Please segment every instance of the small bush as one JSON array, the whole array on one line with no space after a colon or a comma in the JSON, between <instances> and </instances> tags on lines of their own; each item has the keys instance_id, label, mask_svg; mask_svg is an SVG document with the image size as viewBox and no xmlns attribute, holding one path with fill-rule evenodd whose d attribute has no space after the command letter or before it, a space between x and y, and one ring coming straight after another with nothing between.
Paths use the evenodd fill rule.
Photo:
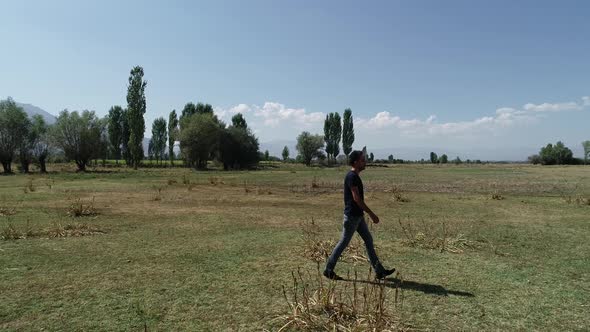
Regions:
<instances>
[{"instance_id":1,"label":"small bush","mask_svg":"<svg viewBox=\"0 0 590 332\"><path fill-rule=\"evenodd\" d=\"M257 190L257 194L260 195L271 195L272 193L270 189L268 188L262 187L258 187Z\"/></svg>"},{"instance_id":2,"label":"small bush","mask_svg":"<svg viewBox=\"0 0 590 332\"><path fill-rule=\"evenodd\" d=\"M94 196L89 203L86 203L79 198L75 199L70 205L67 210L67 215L71 217L79 217L94 216L98 214L97 210L94 206Z\"/></svg>"},{"instance_id":3,"label":"small bush","mask_svg":"<svg viewBox=\"0 0 590 332\"><path fill-rule=\"evenodd\" d=\"M314 176L311 183L311 188L318 188L320 187L318 182L317 177Z\"/></svg>"},{"instance_id":4,"label":"small bush","mask_svg":"<svg viewBox=\"0 0 590 332\"><path fill-rule=\"evenodd\" d=\"M288 307L288 313L272 319L269 323L282 325L279 330L328 331L380 331L403 330L398 318L388 309L387 300L387 284L383 282L370 282L359 279L356 273L350 283L338 283L325 281L320 272L318 263L318 272L314 278L309 273L305 275L299 269L296 273L292 273L293 287L282 287L282 293ZM395 291L395 304L397 305L398 296L400 289L396 284ZM371 270L367 278L371 281Z\"/></svg>"},{"instance_id":5,"label":"small bush","mask_svg":"<svg viewBox=\"0 0 590 332\"><path fill-rule=\"evenodd\" d=\"M12 208L0 207L0 216L10 216L16 214L16 210Z\"/></svg>"},{"instance_id":6,"label":"small bush","mask_svg":"<svg viewBox=\"0 0 590 332\"><path fill-rule=\"evenodd\" d=\"M477 248L478 244L469 240L460 232L454 227L450 227L444 220L433 225L428 225L422 220L421 225L418 230L409 222L404 224L399 217L398 222L405 237L403 243L409 246L418 248L439 250L440 252L463 253L466 248Z\"/></svg>"},{"instance_id":7,"label":"small bush","mask_svg":"<svg viewBox=\"0 0 590 332\"><path fill-rule=\"evenodd\" d=\"M219 177L210 176L209 178L209 182L210 184L215 186L221 184L225 184L223 180Z\"/></svg>"},{"instance_id":8,"label":"small bush","mask_svg":"<svg viewBox=\"0 0 590 332\"><path fill-rule=\"evenodd\" d=\"M0 234L0 238L4 240L13 240L22 239L26 238L24 234L15 228L13 224L9 222L2 230Z\"/></svg>"},{"instance_id":9,"label":"small bush","mask_svg":"<svg viewBox=\"0 0 590 332\"><path fill-rule=\"evenodd\" d=\"M53 226L44 233L51 238L62 237L76 237L92 235L100 234L104 234L105 232L97 228L84 223L67 223L64 225L56 221Z\"/></svg>"},{"instance_id":10,"label":"small bush","mask_svg":"<svg viewBox=\"0 0 590 332\"><path fill-rule=\"evenodd\" d=\"M155 193L153 199L155 201L161 201L162 199L162 192L163 188L161 187L154 186Z\"/></svg>"},{"instance_id":11,"label":"small bush","mask_svg":"<svg viewBox=\"0 0 590 332\"><path fill-rule=\"evenodd\" d=\"M390 191L392 194L391 200L395 202L401 202L403 203L411 201L407 198L408 197L403 196L402 191L399 187L393 185Z\"/></svg>"},{"instance_id":12,"label":"small bush","mask_svg":"<svg viewBox=\"0 0 590 332\"><path fill-rule=\"evenodd\" d=\"M167 181L167 185L169 186L177 184L177 181L173 179L168 179Z\"/></svg>"},{"instance_id":13,"label":"small bush","mask_svg":"<svg viewBox=\"0 0 590 332\"><path fill-rule=\"evenodd\" d=\"M501 195L498 191L494 191L491 195L491 199L496 200L504 200L504 196Z\"/></svg>"},{"instance_id":14,"label":"small bush","mask_svg":"<svg viewBox=\"0 0 590 332\"><path fill-rule=\"evenodd\" d=\"M578 196L566 196L564 199L566 203L570 204L585 205L590 205L590 197Z\"/></svg>"}]
</instances>

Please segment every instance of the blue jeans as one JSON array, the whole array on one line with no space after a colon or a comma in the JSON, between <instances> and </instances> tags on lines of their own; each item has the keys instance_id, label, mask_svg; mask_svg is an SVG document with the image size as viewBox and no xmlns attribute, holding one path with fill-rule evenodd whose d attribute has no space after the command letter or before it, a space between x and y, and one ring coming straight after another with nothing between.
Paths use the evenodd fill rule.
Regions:
<instances>
[{"instance_id":1,"label":"blue jeans","mask_svg":"<svg viewBox=\"0 0 590 332\"><path fill-rule=\"evenodd\" d=\"M375 272L378 273L382 272L384 269L380 263L374 248L373 239L366 222L365 221L364 216L350 216L344 215L343 228L342 237L334 249L327 262L326 271L333 271L339 258L351 240L355 232L358 232L365 244L367 253L371 264Z\"/></svg>"}]
</instances>

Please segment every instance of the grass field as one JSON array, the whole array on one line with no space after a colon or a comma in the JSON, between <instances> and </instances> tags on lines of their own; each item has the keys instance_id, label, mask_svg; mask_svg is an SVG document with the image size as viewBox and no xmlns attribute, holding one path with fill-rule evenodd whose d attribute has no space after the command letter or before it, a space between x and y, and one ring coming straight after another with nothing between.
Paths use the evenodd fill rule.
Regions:
<instances>
[{"instance_id":1,"label":"grass field","mask_svg":"<svg viewBox=\"0 0 590 332\"><path fill-rule=\"evenodd\" d=\"M282 290L293 286L292 271L315 276L318 265L304 254L311 239L304 237L305 225L317 225L316 240L337 241L342 223L342 182L346 168L308 168L289 164L250 172L197 172L182 168L129 170L122 168L110 168L82 174L50 165L48 175L20 175L0 177L0 244L0 330L185 330L202 331L279 329L290 310ZM403 282L387 281L385 307L401 329L441 331L474 330L588 330L590 326L590 167L578 166L547 167L523 165L396 165L392 167L369 167L362 175L367 203L383 221L371 227L379 255L385 265L396 267ZM350 259L337 264L337 273L367 275L368 262ZM335 287L344 289L349 282L337 282ZM76 213L89 216L72 217Z\"/></svg>"}]
</instances>

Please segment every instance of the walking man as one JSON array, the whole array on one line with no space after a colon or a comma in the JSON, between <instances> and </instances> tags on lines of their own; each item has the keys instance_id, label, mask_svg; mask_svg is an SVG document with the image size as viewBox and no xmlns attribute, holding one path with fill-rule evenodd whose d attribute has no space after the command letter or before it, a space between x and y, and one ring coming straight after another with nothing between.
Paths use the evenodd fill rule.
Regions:
<instances>
[{"instance_id":1,"label":"walking man","mask_svg":"<svg viewBox=\"0 0 590 332\"><path fill-rule=\"evenodd\" d=\"M396 269L385 269L380 262L375 251L372 236L363 215L365 211L375 224L379 223L379 217L364 203L364 191L362 182L359 173L365 169L366 163L365 154L361 151L355 150L350 153L348 160L349 164L352 168L347 174L344 181L344 216L342 237L334 249L331 255L328 259L326 267L323 273L325 277L334 280L341 280L342 278L335 273L334 269L339 258L351 240L355 232L358 232L365 244L367 253L371 264L375 272L377 279L382 279L393 273Z\"/></svg>"}]
</instances>

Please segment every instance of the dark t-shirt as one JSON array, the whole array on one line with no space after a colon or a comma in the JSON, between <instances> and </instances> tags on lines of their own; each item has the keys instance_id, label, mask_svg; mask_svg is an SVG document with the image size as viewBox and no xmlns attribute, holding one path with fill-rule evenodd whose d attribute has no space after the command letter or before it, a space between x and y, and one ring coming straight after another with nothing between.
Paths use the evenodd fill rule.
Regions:
<instances>
[{"instance_id":1,"label":"dark t-shirt","mask_svg":"<svg viewBox=\"0 0 590 332\"><path fill-rule=\"evenodd\" d=\"M344 182L344 202L345 206L344 209L344 214L348 216L363 216L363 211L356 203L353 198L351 187L356 186L360 195L361 199L365 200L364 199L364 193L363 184L358 174L352 171L349 171L346 176Z\"/></svg>"}]
</instances>

